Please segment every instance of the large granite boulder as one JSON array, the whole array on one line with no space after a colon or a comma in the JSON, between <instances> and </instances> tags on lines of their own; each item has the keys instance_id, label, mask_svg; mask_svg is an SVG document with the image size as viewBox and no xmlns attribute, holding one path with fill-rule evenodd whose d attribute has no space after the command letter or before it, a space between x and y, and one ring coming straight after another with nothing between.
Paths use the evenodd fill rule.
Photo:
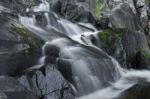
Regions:
<instances>
[{"instance_id":1,"label":"large granite boulder","mask_svg":"<svg viewBox=\"0 0 150 99\"><path fill-rule=\"evenodd\" d=\"M134 31L143 29L141 27L140 20L139 22L138 18L131 8L127 3L124 3L119 5L111 11L109 16L110 22L113 28L124 28L129 29Z\"/></svg>"},{"instance_id":2,"label":"large granite boulder","mask_svg":"<svg viewBox=\"0 0 150 99\"><path fill-rule=\"evenodd\" d=\"M56 69L55 65L50 64L45 67L40 68L40 69L35 71L35 70L31 68L30 72L29 72L25 75L22 76L18 79L22 85L34 94L39 96L40 98L41 99L74 99L74 98L71 92L70 85L68 83L63 77L60 72Z\"/></svg>"}]
</instances>

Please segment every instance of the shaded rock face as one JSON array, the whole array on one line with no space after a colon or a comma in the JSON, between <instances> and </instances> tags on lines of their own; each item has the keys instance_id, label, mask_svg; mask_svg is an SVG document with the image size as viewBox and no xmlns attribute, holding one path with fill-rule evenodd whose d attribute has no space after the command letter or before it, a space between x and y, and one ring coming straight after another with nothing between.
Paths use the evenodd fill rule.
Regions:
<instances>
[{"instance_id":1,"label":"shaded rock face","mask_svg":"<svg viewBox=\"0 0 150 99\"><path fill-rule=\"evenodd\" d=\"M121 94L119 98L114 98L117 99L149 99L150 95L149 93L150 91L150 85L149 87L150 84L147 82L140 82L136 84L130 88L123 92Z\"/></svg>"},{"instance_id":2,"label":"shaded rock face","mask_svg":"<svg viewBox=\"0 0 150 99\"><path fill-rule=\"evenodd\" d=\"M51 8L53 11L62 16L66 19L67 19L74 22L87 22L94 23L95 21L95 16L94 18L95 11L94 13L95 9L95 0L89 1L91 0L59 0L53 1L55 0L49 0L50 5L52 5Z\"/></svg>"},{"instance_id":3,"label":"shaded rock face","mask_svg":"<svg viewBox=\"0 0 150 99\"><path fill-rule=\"evenodd\" d=\"M134 31L138 30L141 30L141 25L140 27L139 21L137 17L133 12L129 5L125 3L123 4L121 4L117 7L113 9L110 15L110 21L112 25L113 28L124 28L132 30L136 30Z\"/></svg>"},{"instance_id":4,"label":"shaded rock face","mask_svg":"<svg viewBox=\"0 0 150 99\"><path fill-rule=\"evenodd\" d=\"M38 97L33 94L25 89L15 78L2 76L0 78L0 95L1 99L38 99Z\"/></svg>"},{"instance_id":5,"label":"shaded rock face","mask_svg":"<svg viewBox=\"0 0 150 99\"><path fill-rule=\"evenodd\" d=\"M18 24L14 22L3 16L0 16L0 23L4 25L1 25L0 28L0 75L15 75L16 72L22 71L22 70L27 68L33 65L38 58L39 54L33 52L38 52L41 51L37 48L38 46L36 42L37 41L34 41L31 35L28 35L28 32L30 31L26 31L23 27L17 27Z\"/></svg>"},{"instance_id":6,"label":"shaded rock face","mask_svg":"<svg viewBox=\"0 0 150 99\"><path fill-rule=\"evenodd\" d=\"M143 68L140 66L143 66L142 62L141 64L136 64L135 62L139 61L141 59L140 57L142 57L142 55L140 56L138 56L139 51L140 53L144 53L149 54L150 51L149 48L146 38L144 34L145 33L139 32L134 32L130 31L130 32L128 31L122 38L122 43L123 41L124 48L126 52L128 61L131 62L131 66L134 68ZM149 68L149 66L147 67L143 67L145 68ZM137 60L139 57L140 59L138 60Z\"/></svg>"},{"instance_id":7,"label":"shaded rock face","mask_svg":"<svg viewBox=\"0 0 150 99\"><path fill-rule=\"evenodd\" d=\"M30 72L29 74L25 75L24 75L18 79L22 85L23 85L30 91L36 95L42 98L39 99L74 99L73 95L71 93L70 85L68 83L63 77L60 72L56 69L55 65L50 64L45 67L43 67L39 70Z\"/></svg>"}]
</instances>

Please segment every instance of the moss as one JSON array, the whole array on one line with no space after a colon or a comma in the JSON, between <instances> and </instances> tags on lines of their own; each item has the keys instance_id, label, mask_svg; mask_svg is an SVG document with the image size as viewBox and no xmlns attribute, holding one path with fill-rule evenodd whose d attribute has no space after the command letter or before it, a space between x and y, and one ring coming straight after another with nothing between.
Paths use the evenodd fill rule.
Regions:
<instances>
[{"instance_id":1,"label":"moss","mask_svg":"<svg viewBox=\"0 0 150 99\"><path fill-rule=\"evenodd\" d=\"M105 42L105 41L109 40L110 37L116 39L122 36L123 33L122 32L124 31L120 30L106 29L108 30L103 30L102 32L98 32L100 33L98 34L100 39Z\"/></svg>"},{"instance_id":2,"label":"moss","mask_svg":"<svg viewBox=\"0 0 150 99\"><path fill-rule=\"evenodd\" d=\"M27 2L28 3L30 4L28 5L32 5L34 2L34 0L26 0Z\"/></svg>"},{"instance_id":3,"label":"moss","mask_svg":"<svg viewBox=\"0 0 150 99\"><path fill-rule=\"evenodd\" d=\"M101 13L103 9L102 4L100 1L101 0L96 0L96 6L95 10L96 18L99 20L101 16Z\"/></svg>"},{"instance_id":4,"label":"moss","mask_svg":"<svg viewBox=\"0 0 150 99\"><path fill-rule=\"evenodd\" d=\"M150 58L150 53L143 52L142 55L146 58Z\"/></svg>"},{"instance_id":5,"label":"moss","mask_svg":"<svg viewBox=\"0 0 150 99\"><path fill-rule=\"evenodd\" d=\"M118 28L118 30L108 29L106 30L104 30L98 33L98 36L100 39L101 44L105 51L106 51L109 53L107 54L112 54L110 53L109 52L113 52L114 49L115 51L116 45L115 45L117 42L118 41L121 39L123 32L123 30L119 30Z\"/></svg>"},{"instance_id":6,"label":"moss","mask_svg":"<svg viewBox=\"0 0 150 99\"><path fill-rule=\"evenodd\" d=\"M37 46L36 43L32 37L29 31L21 27L17 27L13 26L12 28L11 26L11 31L12 31L18 34L21 38L22 42L29 45L29 49L26 49L25 52L26 53L32 52Z\"/></svg>"},{"instance_id":7,"label":"moss","mask_svg":"<svg viewBox=\"0 0 150 99\"><path fill-rule=\"evenodd\" d=\"M145 51L143 48L138 48L136 52L136 54L141 53L139 54L145 58L150 58L150 52Z\"/></svg>"}]
</instances>

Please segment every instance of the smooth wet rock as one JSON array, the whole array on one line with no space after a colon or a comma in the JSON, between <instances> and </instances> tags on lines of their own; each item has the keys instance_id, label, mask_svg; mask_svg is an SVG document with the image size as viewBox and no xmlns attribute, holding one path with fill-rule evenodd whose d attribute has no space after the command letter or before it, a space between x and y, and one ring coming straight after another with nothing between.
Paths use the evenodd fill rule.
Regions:
<instances>
[{"instance_id":1,"label":"smooth wet rock","mask_svg":"<svg viewBox=\"0 0 150 99\"><path fill-rule=\"evenodd\" d=\"M121 93L122 94L118 97L120 98L114 98L117 99L150 99L150 93L149 95L150 91L150 83L148 82L141 82L143 81L140 82L136 84L130 88Z\"/></svg>"}]
</instances>

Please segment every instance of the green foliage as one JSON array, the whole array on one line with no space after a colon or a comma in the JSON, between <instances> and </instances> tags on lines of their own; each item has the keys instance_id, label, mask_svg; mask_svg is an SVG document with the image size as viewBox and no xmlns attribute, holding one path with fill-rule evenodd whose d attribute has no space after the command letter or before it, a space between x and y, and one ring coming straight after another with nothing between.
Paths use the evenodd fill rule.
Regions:
<instances>
[{"instance_id":1,"label":"green foliage","mask_svg":"<svg viewBox=\"0 0 150 99\"><path fill-rule=\"evenodd\" d=\"M96 7L95 12L97 20L98 19L100 19L101 15L100 17L103 7L102 6L102 2L101 4L100 0L96 0Z\"/></svg>"}]
</instances>

